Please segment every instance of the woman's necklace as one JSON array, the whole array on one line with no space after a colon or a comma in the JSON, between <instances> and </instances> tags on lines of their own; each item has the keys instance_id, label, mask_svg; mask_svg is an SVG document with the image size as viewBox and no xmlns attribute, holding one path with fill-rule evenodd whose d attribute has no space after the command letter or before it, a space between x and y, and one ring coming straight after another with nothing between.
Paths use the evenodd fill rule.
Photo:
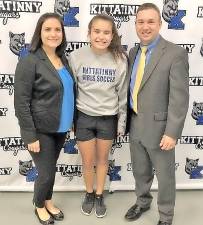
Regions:
<instances>
[{"instance_id":1,"label":"woman's necklace","mask_svg":"<svg viewBox=\"0 0 203 225\"><path fill-rule=\"evenodd\" d=\"M63 65L60 58L57 56L53 57L49 57L49 59L55 68L58 69L62 67Z\"/></svg>"}]
</instances>

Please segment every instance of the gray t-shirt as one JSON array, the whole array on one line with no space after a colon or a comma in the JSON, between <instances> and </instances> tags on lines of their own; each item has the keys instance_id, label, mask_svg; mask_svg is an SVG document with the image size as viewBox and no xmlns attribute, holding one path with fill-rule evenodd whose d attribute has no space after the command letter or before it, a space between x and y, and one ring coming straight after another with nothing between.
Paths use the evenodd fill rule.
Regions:
<instances>
[{"instance_id":1,"label":"gray t-shirt","mask_svg":"<svg viewBox=\"0 0 203 225\"><path fill-rule=\"evenodd\" d=\"M115 60L112 54L109 52L102 54L97 54L92 50L90 46L85 46L71 53L69 57L69 62L76 80L78 93L76 102L78 110L88 115L92 116L113 115L118 114L118 132L122 133L125 131L126 119L127 97L127 59L119 59Z\"/></svg>"}]
</instances>

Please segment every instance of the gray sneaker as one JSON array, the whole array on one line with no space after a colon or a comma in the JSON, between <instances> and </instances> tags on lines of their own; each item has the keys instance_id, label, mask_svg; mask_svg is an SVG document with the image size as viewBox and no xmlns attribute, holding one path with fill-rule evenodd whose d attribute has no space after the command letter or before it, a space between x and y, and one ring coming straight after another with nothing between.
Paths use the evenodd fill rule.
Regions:
<instances>
[{"instance_id":1,"label":"gray sneaker","mask_svg":"<svg viewBox=\"0 0 203 225\"><path fill-rule=\"evenodd\" d=\"M81 209L82 213L86 215L90 215L94 206L95 199L95 195L94 191L93 193L90 193L86 192L86 194L81 206Z\"/></svg>"},{"instance_id":2,"label":"gray sneaker","mask_svg":"<svg viewBox=\"0 0 203 225\"><path fill-rule=\"evenodd\" d=\"M106 207L104 203L103 195L96 195L95 198L95 215L99 218L101 218L105 216L106 214Z\"/></svg>"}]
</instances>

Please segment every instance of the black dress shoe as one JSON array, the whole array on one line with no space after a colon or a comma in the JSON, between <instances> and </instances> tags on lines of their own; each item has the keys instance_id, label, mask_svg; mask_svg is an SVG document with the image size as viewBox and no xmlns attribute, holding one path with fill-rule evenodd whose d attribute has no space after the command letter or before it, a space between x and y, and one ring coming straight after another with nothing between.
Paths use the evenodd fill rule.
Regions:
<instances>
[{"instance_id":1,"label":"black dress shoe","mask_svg":"<svg viewBox=\"0 0 203 225\"><path fill-rule=\"evenodd\" d=\"M167 222L159 221L157 225L172 225L172 223Z\"/></svg>"},{"instance_id":2,"label":"black dress shoe","mask_svg":"<svg viewBox=\"0 0 203 225\"><path fill-rule=\"evenodd\" d=\"M41 224L46 225L54 224L54 219L50 216L51 217L47 220L45 220L45 221L40 218L38 213L36 208L35 211L35 215L36 215L38 219Z\"/></svg>"},{"instance_id":3,"label":"black dress shoe","mask_svg":"<svg viewBox=\"0 0 203 225\"><path fill-rule=\"evenodd\" d=\"M142 214L144 212L145 212L151 208L149 207L143 208L139 206L136 204L132 206L127 212L125 216L125 219L129 221L133 221L138 219Z\"/></svg>"},{"instance_id":4,"label":"black dress shoe","mask_svg":"<svg viewBox=\"0 0 203 225\"><path fill-rule=\"evenodd\" d=\"M60 209L60 212L56 214L51 213L47 208L48 213L52 216L54 220L58 221L62 221L64 219L64 215L62 211Z\"/></svg>"}]
</instances>

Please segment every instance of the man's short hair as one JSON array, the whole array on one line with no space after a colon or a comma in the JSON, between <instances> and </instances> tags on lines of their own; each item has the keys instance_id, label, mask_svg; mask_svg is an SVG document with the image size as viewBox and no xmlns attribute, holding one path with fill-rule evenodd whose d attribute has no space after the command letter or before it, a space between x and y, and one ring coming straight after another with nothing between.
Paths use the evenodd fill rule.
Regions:
<instances>
[{"instance_id":1,"label":"man's short hair","mask_svg":"<svg viewBox=\"0 0 203 225\"><path fill-rule=\"evenodd\" d=\"M151 3L145 3L141 5L140 5L137 11L137 15L138 13L138 12L149 9L154 9L158 14L160 18L161 21L161 14L159 9L155 4Z\"/></svg>"}]
</instances>

